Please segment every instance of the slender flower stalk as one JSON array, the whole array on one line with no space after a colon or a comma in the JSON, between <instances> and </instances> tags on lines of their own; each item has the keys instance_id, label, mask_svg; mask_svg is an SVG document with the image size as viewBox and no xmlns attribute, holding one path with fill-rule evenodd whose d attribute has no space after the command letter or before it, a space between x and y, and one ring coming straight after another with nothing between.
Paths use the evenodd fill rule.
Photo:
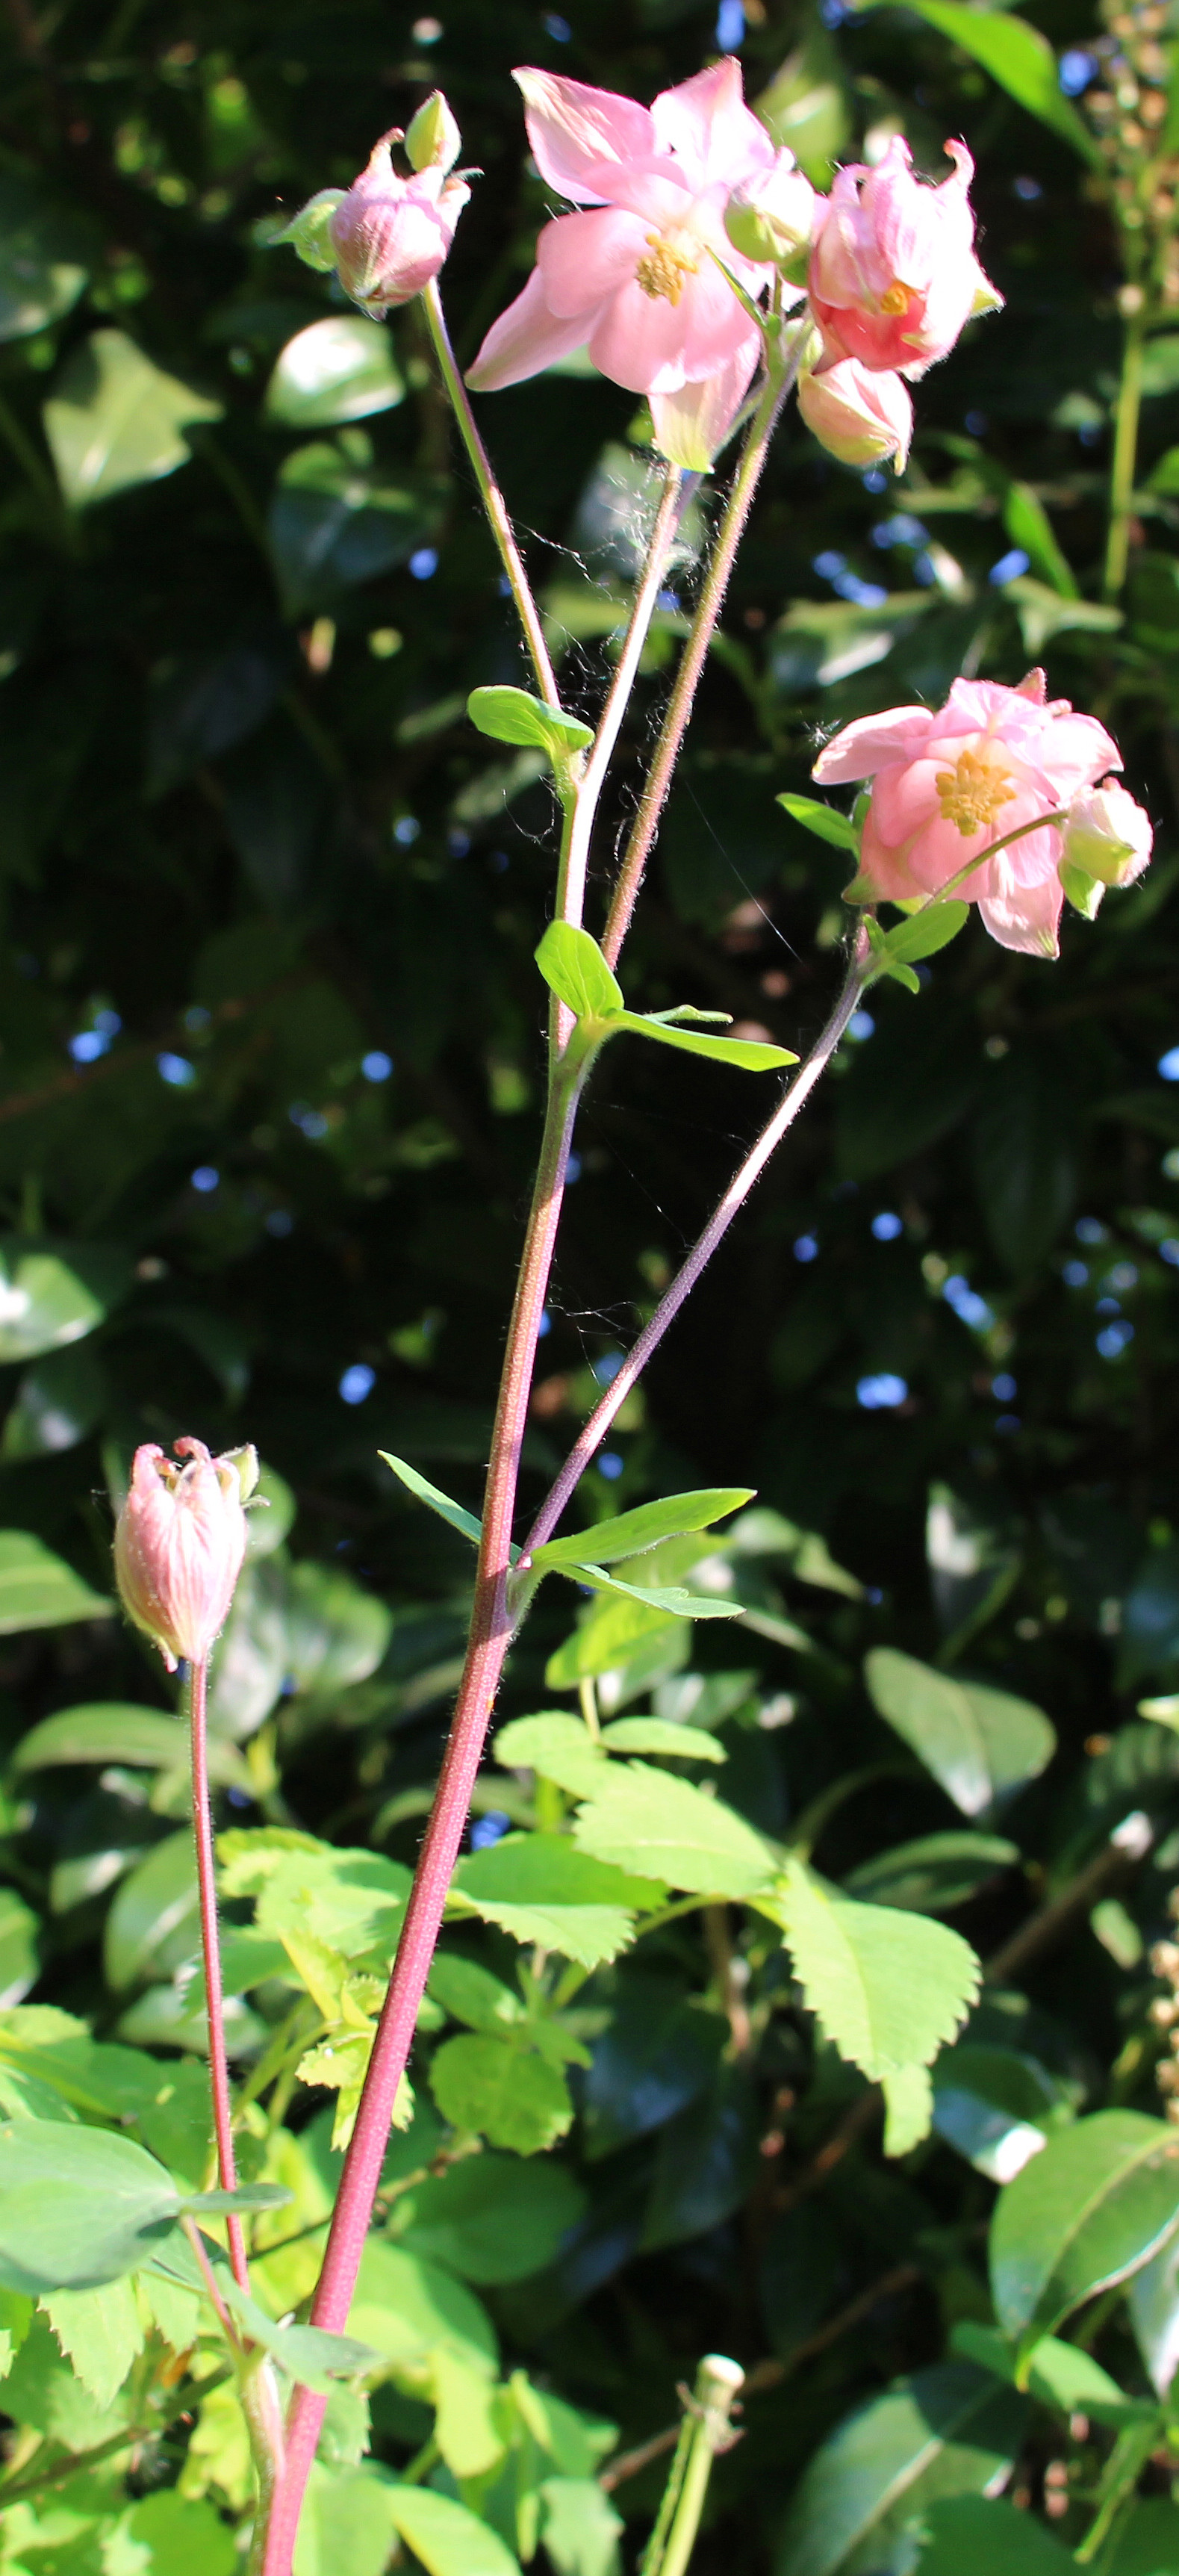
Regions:
<instances>
[{"instance_id":1,"label":"slender flower stalk","mask_svg":"<svg viewBox=\"0 0 1179 2576\"><path fill-rule=\"evenodd\" d=\"M436 280L428 285L421 299L438 365L479 489L483 505L502 560L543 700L554 706L561 704L540 618L506 508L475 420L466 387L454 355Z\"/></svg>"},{"instance_id":2,"label":"slender flower stalk","mask_svg":"<svg viewBox=\"0 0 1179 2576\"><path fill-rule=\"evenodd\" d=\"M690 633L686 643L613 894L601 946L610 965L615 968L631 919L711 640L724 601L736 553L746 525L776 423L794 380L794 360L767 379L748 431Z\"/></svg>"},{"instance_id":3,"label":"slender flower stalk","mask_svg":"<svg viewBox=\"0 0 1179 2576\"><path fill-rule=\"evenodd\" d=\"M206 1713L208 1658L187 1665L184 1692L190 1727L193 1825L201 1925L209 2055L209 2072L220 2188L232 2192L237 2181L224 2025L213 1834L208 1782ZM227 2215L227 2241L232 2270L239 2287L248 2290L248 2269L241 2219L233 2212Z\"/></svg>"},{"instance_id":4,"label":"slender flower stalk","mask_svg":"<svg viewBox=\"0 0 1179 2576\"><path fill-rule=\"evenodd\" d=\"M641 2563L639 2576L685 2576L698 2533L714 2458L737 2438L731 2430L731 2412L746 2375L740 2366L725 2355L707 2355L700 2363L695 2388L690 2398L684 2390L685 2412L661 2507Z\"/></svg>"},{"instance_id":5,"label":"slender flower stalk","mask_svg":"<svg viewBox=\"0 0 1179 2576\"><path fill-rule=\"evenodd\" d=\"M615 673L578 791L565 879L565 899L560 918L581 923L590 841L598 801L632 689L661 588L682 505L682 474L676 466L665 467L664 487L634 605Z\"/></svg>"},{"instance_id":6,"label":"slender flower stalk","mask_svg":"<svg viewBox=\"0 0 1179 2576\"><path fill-rule=\"evenodd\" d=\"M1133 494L1135 486L1147 319L1145 306L1127 318L1121 375L1115 418L1115 431L1110 484L1110 514L1103 588L1103 597L1112 603L1119 597L1125 581L1128 563Z\"/></svg>"}]
</instances>

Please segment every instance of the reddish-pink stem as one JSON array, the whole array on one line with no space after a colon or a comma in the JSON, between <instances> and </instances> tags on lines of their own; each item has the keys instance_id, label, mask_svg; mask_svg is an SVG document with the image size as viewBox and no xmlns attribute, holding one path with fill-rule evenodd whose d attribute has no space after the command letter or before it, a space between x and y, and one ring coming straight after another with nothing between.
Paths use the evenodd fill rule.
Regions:
<instances>
[{"instance_id":1,"label":"reddish-pink stem","mask_svg":"<svg viewBox=\"0 0 1179 2576\"><path fill-rule=\"evenodd\" d=\"M535 1352L557 1231L577 1090L557 1082L551 1094L536 1193L521 1265L493 1437L476 1582L475 1607L467 1658L436 1792L333 2216L322 2270L311 2310L311 2323L329 2331L342 2331L347 2321L390 2130L392 2111L414 2036L416 2020L462 1839L498 1682L513 1630L506 1595L511 1529ZM326 2401L301 2385L294 2393L288 2418L285 2460L269 2522L261 2576L288 2576L300 2510Z\"/></svg>"},{"instance_id":2,"label":"reddish-pink stem","mask_svg":"<svg viewBox=\"0 0 1179 2576\"><path fill-rule=\"evenodd\" d=\"M227 2192L237 2188L222 1998L214 1852L208 1778L206 1729L207 1659L190 1665L188 1688L191 1742L192 1811L201 1923L209 2053L210 2086L220 2185ZM241 2220L231 2212L227 2216L228 2251L235 2280L241 2288L248 2289L248 2269Z\"/></svg>"},{"instance_id":3,"label":"reddish-pink stem","mask_svg":"<svg viewBox=\"0 0 1179 2576\"><path fill-rule=\"evenodd\" d=\"M739 1169L665 1295L582 1430L524 1543L520 1564L550 1536L603 1437L748 1196L759 1175L802 1108L839 1043L855 1009L871 959L867 939L861 931L851 967L837 1003L817 1043L790 1083L774 1114Z\"/></svg>"}]
</instances>

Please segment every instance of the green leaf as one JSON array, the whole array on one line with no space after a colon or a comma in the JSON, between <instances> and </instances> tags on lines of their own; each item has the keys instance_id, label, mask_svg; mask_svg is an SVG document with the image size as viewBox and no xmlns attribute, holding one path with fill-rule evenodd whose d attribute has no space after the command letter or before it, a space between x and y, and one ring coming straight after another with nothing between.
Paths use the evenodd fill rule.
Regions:
<instances>
[{"instance_id":1,"label":"green leaf","mask_svg":"<svg viewBox=\"0 0 1179 2576\"><path fill-rule=\"evenodd\" d=\"M167 1977L200 1951L199 1907L191 1833L185 1829L154 1845L119 1887L107 1917L104 1935L104 1963L109 1984L119 1993L153 1977Z\"/></svg>"},{"instance_id":2,"label":"green leaf","mask_svg":"<svg viewBox=\"0 0 1179 2576\"><path fill-rule=\"evenodd\" d=\"M600 1741L609 1753L670 1756L722 1763L727 1759L726 1751L714 1736L699 1728L669 1719L634 1717L614 1721L602 1729Z\"/></svg>"},{"instance_id":3,"label":"green leaf","mask_svg":"<svg viewBox=\"0 0 1179 2576\"><path fill-rule=\"evenodd\" d=\"M36 1981L40 1967L40 1920L13 1888L0 1889L0 2009L17 2005Z\"/></svg>"},{"instance_id":4,"label":"green leaf","mask_svg":"<svg viewBox=\"0 0 1179 2576\"><path fill-rule=\"evenodd\" d=\"M309 608L333 608L348 591L402 564L438 531L445 504L445 485L438 476L408 468L388 469L373 463L370 443L362 430L343 429L334 440L313 440L285 459L271 500L267 524L270 549L286 612L292 617Z\"/></svg>"},{"instance_id":5,"label":"green leaf","mask_svg":"<svg viewBox=\"0 0 1179 2576\"><path fill-rule=\"evenodd\" d=\"M991 2227L990 2266L995 2312L1005 2332L1015 2337L1033 2328L1050 2333L1092 2294L1130 2277L1159 2250L1179 2222L1179 2135L1165 2123L1126 2109L1093 2113L1048 2142L999 2197Z\"/></svg>"},{"instance_id":6,"label":"green leaf","mask_svg":"<svg viewBox=\"0 0 1179 2576\"><path fill-rule=\"evenodd\" d=\"M329 2394L337 2380L355 2379L383 2369L385 2355L379 2349L356 2338L304 2325L277 2325L225 2271L218 2283L224 2300L249 2338L270 2352L290 2378L320 2394Z\"/></svg>"},{"instance_id":7,"label":"green leaf","mask_svg":"<svg viewBox=\"0 0 1179 2576\"><path fill-rule=\"evenodd\" d=\"M182 2493L175 2486L150 2493L131 2506L125 2527L135 2549L150 2551L149 2565L153 2572L167 2570L167 2576L235 2576L240 2564L232 2533L208 2500ZM360 2570L350 2570L350 2576L360 2576Z\"/></svg>"},{"instance_id":8,"label":"green leaf","mask_svg":"<svg viewBox=\"0 0 1179 2576\"><path fill-rule=\"evenodd\" d=\"M653 1655L658 1670L674 1669L687 1660L690 1640L684 1623L634 1594L613 1600L603 1600L546 1663L544 1679L554 1689L575 1688L580 1680L631 1665L639 1652ZM672 1660L662 1662L664 1653Z\"/></svg>"},{"instance_id":9,"label":"green leaf","mask_svg":"<svg viewBox=\"0 0 1179 2576\"><path fill-rule=\"evenodd\" d=\"M923 2541L914 2576L1000 2576L1057 2576L1068 2576L1076 2561L1031 2514L1009 2503L972 2495L935 2500L923 2521Z\"/></svg>"},{"instance_id":10,"label":"green leaf","mask_svg":"<svg viewBox=\"0 0 1179 2576\"><path fill-rule=\"evenodd\" d=\"M817 837L833 846L847 850L858 857L859 836L851 819L822 801L791 793L780 793L776 800L793 819Z\"/></svg>"},{"instance_id":11,"label":"green leaf","mask_svg":"<svg viewBox=\"0 0 1179 2576\"><path fill-rule=\"evenodd\" d=\"M1033 575L1038 576L1062 599L1072 602L1080 600L1079 588L1071 567L1059 546L1046 511L1031 487L1025 483L1012 482L1004 502L1004 526L1013 543L1029 555Z\"/></svg>"},{"instance_id":12,"label":"green leaf","mask_svg":"<svg viewBox=\"0 0 1179 2576\"><path fill-rule=\"evenodd\" d=\"M618 1514L613 1519L544 1543L534 1551L531 1562L534 1567L575 1566L587 1559L606 1565L641 1553L668 1538L705 1529L753 1500L753 1488L714 1488L677 1494Z\"/></svg>"},{"instance_id":13,"label":"green leaf","mask_svg":"<svg viewBox=\"0 0 1179 2576\"><path fill-rule=\"evenodd\" d=\"M923 1837L874 1857L850 1873L844 1883L846 1893L860 1900L932 1914L948 1913L971 1899L998 1873L1021 1865L1021 1854L1013 1843L988 1835L952 1831Z\"/></svg>"},{"instance_id":14,"label":"green leaf","mask_svg":"<svg viewBox=\"0 0 1179 2576\"><path fill-rule=\"evenodd\" d=\"M56 204L30 172L10 168L0 175L0 344L46 330L71 310L87 284L87 249L78 215Z\"/></svg>"},{"instance_id":15,"label":"green leaf","mask_svg":"<svg viewBox=\"0 0 1179 2576\"><path fill-rule=\"evenodd\" d=\"M0 1239L0 1364L30 1359L77 1342L94 1330L127 1292L132 1280L127 1258L114 1247L52 1244L10 1236Z\"/></svg>"},{"instance_id":16,"label":"green leaf","mask_svg":"<svg viewBox=\"0 0 1179 2576\"><path fill-rule=\"evenodd\" d=\"M615 1867L615 1854L574 1843L564 1834L507 1835L488 1849L467 1855L457 1864L448 1901L455 1912L478 1915L524 1943L538 1943L591 1969L613 1959L633 1938L636 1914L656 1909L665 1895L658 1868L630 1853ZM664 1789L670 1787L666 1775L653 1773Z\"/></svg>"},{"instance_id":17,"label":"green leaf","mask_svg":"<svg viewBox=\"0 0 1179 2576\"><path fill-rule=\"evenodd\" d=\"M154 365L123 331L107 327L96 332L72 351L43 410L45 431L64 497L72 507L83 508L129 488L167 476L188 461L191 451L182 433L190 424L220 419L224 407Z\"/></svg>"},{"instance_id":18,"label":"green leaf","mask_svg":"<svg viewBox=\"0 0 1179 2576\"><path fill-rule=\"evenodd\" d=\"M417 2252L480 2286L525 2279L554 2261L566 2232L581 2218L587 2202L583 2189L561 2165L549 2163L533 2168L500 2154L488 2153L455 2164L415 2186L394 2203L389 2232Z\"/></svg>"},{"instance_id":19,"label":"green leaf","mask_svg":"<svg viewBox=\"0 0 1179 2576\"><path fill-rule=\"evenodd\" d=\"M798 1063L797 1053L764 1041L706 1037L669 1024L662 1017L642 1015L624 1009L613 1015L612 1030L625 1030L694 1055L749 1071L774 1069Z\"/></svg>"},{"instance_id":20,"label":"green leaf","mask_svg":"<svg viewBox=\"0 0 1179 2576\"><path fill-rule=\"evenodd\" d=\"M435 2360L440 2351L493 2380L497 2362L496 2336L489 2316L470 2290L445 2270L400 2247L371 2235L365 2247L349 2322L352 2329L380 2349L406 2391L432 2398Z\"/></svg>"},{"instance_id":21,"label":"green leaf","mask_svg":"<svg viewBox=\"0 0 1179 2576\"><path fill-rule=\"evenodd\" d=\"M886 2110L883 2149L886 2158L899 2159L911 2152L931 2131L933 2112L933 2086L926 2066L911 2066L887 2073L881 2078Z\"/></svg>"},{"instance_id":22,"label":"green leaf","mask_svg":"<svg viewBox=\"0 0 1179 2576\"><path fill-rule=\"evenodd\" d=\"M0 1440L0 1458L8 1465L59 1454L78 1445L98 1424L106 1410L110 1395L107 1377L98 1355L89 1345L50 1353L22 1376Z\"/></svg>"},{"instance_id":23,"label":"green leaf","mask_svg":"<svg viewBox=\"0 0 1179 2576\"><path fill-rule=\"evenodd\" d=\"M35 2297L62 2289L85 2289L118 2279L145 2259L176 2218L180 2196L165 2169L128 2138L78 2125L22 2119L0 2127L0 2283Z\"/></svg>"},{"instance_id":24,"label":"green leaf","mask_svg":"<svg viewBox=\"0 0 1179 2576\"><path fill-rule=\"evenodd\" d=\"M494 1743L495 1760L504 1768L530 1768L578 1798L589 1794L606 1766L606 1757L581 1720L561 1710L516 1719L498 1732Z\"/></svg>"},{"instance_id":25,"label":"green leaf","mask_svg":"<svg viewBox=\"0 0 1179 2576\"><path fill-rule=\"evenodd\" d=\"M758 1909L781 1925L806 2003L839 2053L874 2080L931 2062L960 2025L978 1991L980 1968L974 1953L961 1937L940 1923L894 1908L863 1905L840 1897L801 1862L792 1860L772 1897L757 1896Z\"/></svg>"},{"instance_id":26,"label":"green leaf","mask_svg":"<svg viewBox=\"0 0 1179 2576\"><path fill-rule=\"evenodd\" d=\"M1129 2398L1089 2352L1072 2343L1048 2335L1037 2342L1026 2370L1028 2393L1067 2416L1083 2412L1104 2423L1116 2425L1127 2421L1150 2422L1158 2413L1152 2402Z\"/></svg>"},{"instance_id":27,"label":"green leaf","mask_svg":"<svg viewBox=\"0 0 1179 2576\"><path fill-rule=\"evenodd\" d=\"M891 960L909 964L936 953L951 941L965 925L970 913L970 905L951 897L928 905L890 929L885 938L884 949Z\"/></svg>"},{"instance_id":28,"label":"green leaf","mask_svg":"<svg viewBox=\"0 0 1179 2576\"><path fill-rule=\"evenodd\" d=\"M1045 1769L1055 1749L1055 1733L1045 1715L1031 1703L983 1685L958 1681L889 1647L871 1650L863 1667L869 1692L878 1711L912 1749L962 1812L973 1817L999 1804Z\"/></svg>"},{"instance_id":29,"label":"green leaf","mask_svg":"<svg viewBox=\"0 0 1179 2576\"><path fill-rule=\"evenodd\" d=\"M551 1569L596 1591L620 1594L659 1614L685 1620L740 1617L744 1606L739 1601L719 1599L712 1594L693 1594L680 1585L653 1587L636 1586L586 1560Z\"/></svg>"},{"instance_id":30,"label":"green leaf","mask_svg":"<svg viewBox=\"0 0 1179 2576\"><path fill-rule=\"evenodd\" d=\"M389 2490L390 2515L398 2533L430 2576L520 2576L518 2562L492 2527L461 2504L426 2487L398 2485Z\"/></svg>"},{"instance_id":31,"label":"green leaf","mask_svg":"<svg viewBox=\"0 0 1179 2576\"><path fill-rule=\"evenodd\" d=\"M187 2215L222 2214L229 2210L245 2212L276 2209L290 2204L294 2196L285 2186L256 2181L237 2185L231 2190L213 2190L190 2194L182 2201L182 2212Z\"/></svg>"},{"instance_id":32,"label":"green leaf","mask_svg":"<svg viewBox=\"0 0 1179 2576\"><path fill-rule=\"evenodd\" d=\"M316 321L289 340L277 360L264 397L263 418L272 426L302 430L345 424L394 407L404 399L405 384L395 361L390 331L360 315L339 314Z\"/></svg>"},{"instance_id":33,"label":"green leaf","mask_svg":"<svg viewBox=\"0 0 1179 2576\"><path fill-rule=\"evenodd\" d=\"M105 2410L123 2385L146 2339L132 2283L124 2277L97 2288L55 2291L40 2302L59 2343L84 2388Z\"/></svg>"},{"instance_id":34,"label":"green leaf","mask_svg":"<svg viewBox=\"0 0 1179 2576\"><path fill-rule=\"evenodd\" d=\"M735 1811L684 1780L640 1763L612 1764L603 1782L577 1814L573 1834L579 1849L598 1858L661 1879L674 1888L716 1897L742 1898L765 1886L774 1866L765 1842Z\"/></svg>"},{"instance_id":35,"label":"green leaf","mask_svg":"<svg viewBox=\"0 0 1179 2576\"><path fill-rule=\"evenodd\" d=\"M457 2128L485 2135L492 2145L508 2148L520 2156L530 2156L549 2148L572 2125L573 2109L565 2079L557 2068L488 2034L465 2033L444 2042L434 2055L430 2075L431 2088L443 2116Z\"/></svg>"},{"instance_id":36,"label":"green leaf","mask_svg":"<svg viewBox=\"0 0 1179 2576\"><path fill-rule=\"evenodd\" d=\"M260 1892L256 1910L257 1929L281 1940L287 1935L305 1936L344 1956L351 1965L386 1967L393 1955L411 1885L411 1874L403 1865L365 1849L321 1846L318 1851L293 1850L279 1855Z\"/></svg>"},{"instance_id":37,"label":"green leaf","mask_svg":"<svg viewBox=\"0 0 1179 2576\"><path fill-rule=\"evenodd\" d=\"M501 2036L506 2029L523 2027L529 2017L520 1996L478 1962L460 1953L443 1950L435 1952L427 1983L428 1992L444 2011L475 2029Z\"/></svg>"},{"instance_id":38,"label":"green leaf","mask_svg":"<svg viewBox=\"0 0 1179 2576\"><path fill-rule=\"evenodd\" d=\"M52 1554L34 1534L21 1530L0 1531L0 1634L10 1634L114 1616L115 1604L111 1599L96 1593L63 1560Z\"/></svg>"},{"instance_id":39,"label":"green leaf","mask_svg":"<svg viewBox=\"0 0 1179 2576\"><path fill-rule=\"evenodd\" d=\"M993 2183L1007 2184L1042 2150L1048 2133L1071 2120L1072 2105L1037 2060L1012 2049L966 2041L941 2055L934 2078L934 2126L940 2135Z\"/></svg>"},{"instance_id":40,"label":"green leaf","mask_svg":"<svg viewBox=\"0 0 1179 2576\"><path fill-rule=\"evenodd\" d=\"M966 0L912 0L917 14L975 59L1023 107L1066 140L1091 167L1101 167L1099 146L1078 112L1061 93L1056 56L1044 35L1018 15L974 10ZM859 0L862 7L881 6L881 0Z\"/></svg>"},{"instance_id":41,"label":"green leaf","mask_svg":"<svg viewBox=\"0 0 1179 2576\"><path fill-rule=\"evenodd\" d=\"M544 2507L542 2536L545 2552L559 2576L617 2576L619 2538L626 2525L595 2477L580 2478L556 2477L542 2481L539 2491Z\"/></svg>"},{"instance_id":42,"label":"green leaf","mask_svg":"<svg viewBox=\"0 0 1179 2576\"><path fill-rule=\"evenodd\" d=\"M467 713L474 726L487 737L516 746L541 748L555 762L563 765L569 754L585 749L593 742L593 729L581 720L514 687L499 685L475 688L467 699Z\"/></svg>"},{"instance_id":43,"label":"green leaf","mask_svg":"<svg viewBox=\"0 0 1179 2576\"><path fill-rule=\"evenodd\" d=\"M1179 384L1179 335L1173 332L1154 336L1147 340L1142 356L1142 391L1146 397L1159 397L1172 393ZM1161 463L1166 467L1168 459L1164 458Z\"/></svg>"},{"instance_id":44,"label":"green leaf","mask_svg":"<svg viewBox=\"0 0 1179 2576\"><path fill-rule=\"evenodd\" d=\"M548 926L535 953L537 966L552 991L581 1019L614 1019L624 1010L624 996L597 943L584 930L556 920Z\"/></svg>"},{"instance_id":45,"label":"green leaf","mask_svg":"<svg viewBox=\"0 0 1179 2576\"><path fill-rule=\"evenodd\" d=\"M478 1548L482 1533L481 1522L423 1477L406 1462L392 1453L379 1451L379 1455L411 1493Z\"/></svg>"},{"instance_id":46,"label":"green leaf","mask_svg":"<svg viewBox=\"0 0 1179 2576\"><path fill-rule=\"evenodd\" d=\"M189 1763L188 1729L178 1720L135 1704L97 1703L63 1710L34 1727L17 1745L12 1764L18 1773L42 1768L95 1763L115 1763L134 1768L187 1771ZM237 1749L211 1736L208 1747L210 1777L218 1784L249 1788L249 1772Z\"/></svg>"},{"instance_id":47,"label":"green leaf","mask_svg":"<svg viewBox=\"0 0 1179 2576\"><path fill-rule=\"evenodd\" d=\"M911 2537L928 2507L941 2496L984 2491L999 2482L1016 2458L1027 2410L1017 2393L967 2363L944 2363L914 2373L845 2418L811 2458L791 2501L774 2576L832 2576L850 2560L872 2570L912 2562Z\"/></svg>"}]
</instances>

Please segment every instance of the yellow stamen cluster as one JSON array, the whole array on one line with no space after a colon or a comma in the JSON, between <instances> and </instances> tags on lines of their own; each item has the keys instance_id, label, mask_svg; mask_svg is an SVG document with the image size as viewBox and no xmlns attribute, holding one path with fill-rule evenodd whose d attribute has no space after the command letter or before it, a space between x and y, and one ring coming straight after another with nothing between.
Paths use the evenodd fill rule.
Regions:
<instances>
[{"instance_id":1,"label":"yellow stamen cluster","mask_svg":"<svg viewBox=\"0 0 1179 2576\"><path fill-rule=\"evenodd\" d=\"M1017 789L997 747L984 743L981 749L964 748L952 770L939 771L934 779L943 818L955 824L964 838L993 826L1000 807L1013 799Z\"/></svg>"},{"instance_id":2,"label":"yellow stamen cluster","mask_svg":"<svg viewBox=\"0 0 1179 2576\"><path fill-rule=\"evenodd\" d=\"M906 315L911 301L915 299L916 291L899 280L894 280L880 299L880 309L883 315L897 317Z\"/></svg>"},{"instance_id":3,"label":"yellow stamen cluster","mask_svg":"<svg viewBox=\"0 0 1179 2576\"><path fill-rule=\"evenodd\" d=\"M645 294L653 300L663 298L676 307L681 299L686 278L698 272L699 260L678 248L664 236L652 232L646 236L649 255L640 259L636 271L636 282Z\"/></svg>"}]
</instances>

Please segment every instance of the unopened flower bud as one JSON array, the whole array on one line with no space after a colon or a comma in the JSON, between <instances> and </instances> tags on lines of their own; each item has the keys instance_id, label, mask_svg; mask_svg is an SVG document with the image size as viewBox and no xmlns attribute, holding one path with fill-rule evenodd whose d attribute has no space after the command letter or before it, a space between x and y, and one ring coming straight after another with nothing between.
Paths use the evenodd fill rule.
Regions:
<instances>
[{"instance_id":1,"label":"unopened flower bud","mask_svg":"<svg viewBox=\"0 0 1179 2576\"><path fill-rule=\"evenodd\" d=\"M457 160L461 147L461 133L443 92L435 91L418 110L405 134L405 152L415 173L437 167L445 176Z\"/></svg>"},{"instance_id":2,"label":"unopened flower bud","mask_svg":"<svg viewBox=\"0 0 1179 2576\"><path fill-rule=\"evenodd\" d=\"M1152 851L1153 833L1149 817L1124 788L1110 780L1097 787L1080 790L1070 802L1063 829L1064 860L1105 885L1126 885L1134 882L1147 866Z\"/></svg>"},{"instance_id":3,"label":"unopened flower bud","mask_svg":"<svg viewBox=\"0 0 1179 2576\"><path fill-rule=\"evenodd\" d=\"M379 318L424 290L439 272L449 251L457 219L471 192L461 180L447 178L443 166L436 161L403 180L393 169L389 145L400 133L383 136L374 147L366 169L336 207L328 226L336 269L345 291L363 310Z\"/></svg>"},{"instance_id":4,"label":"unopened flower bud","mask_svg":"<svg viewBox=\"0 0 1179 2576\"><path fill-rule=\"evenodd\" d=\"M214 1459L201 1441L185 1437L176 1442L174 1460L155 1444L145 1444L135 1452L130 1488L114 1534L114 1568L120 1596L131 1619L157 1645L170 1671L181 1660L203 1663L225 1621L244 1558L247 1529L243 1500L250 1471L242 1463L252 1459L256 1482L256 1458L250 1449Z\"/></svg>"},{"instance_id":5,"label":"unopened flower bud","mask_svg":"<svg viewBox=\"0 0 1179 2576\"><path fill-rule=\"evenodd\" d=\"M898 474L904 470L913 428L912 402L898 374L865 368L857 360L847 359L800 378L797 403L802 418L823 447L844 463L863 468L893 457Z\"/></svg>"},{"instance_id":6,"label":"unopened flower bud","mask_svg":"<svg viewBox=\"0 0 1179 2576\"><path fill-rule=\"evenodd\" d=\"M757 262L771 262L783 268L793 283L804 284L815 216L816 194L805 174L797 168L792 154L783 147L770 170L750 175L730 196L725 213L725 229L731 244L742 256Z\"/></svg>"}]
</instances>

